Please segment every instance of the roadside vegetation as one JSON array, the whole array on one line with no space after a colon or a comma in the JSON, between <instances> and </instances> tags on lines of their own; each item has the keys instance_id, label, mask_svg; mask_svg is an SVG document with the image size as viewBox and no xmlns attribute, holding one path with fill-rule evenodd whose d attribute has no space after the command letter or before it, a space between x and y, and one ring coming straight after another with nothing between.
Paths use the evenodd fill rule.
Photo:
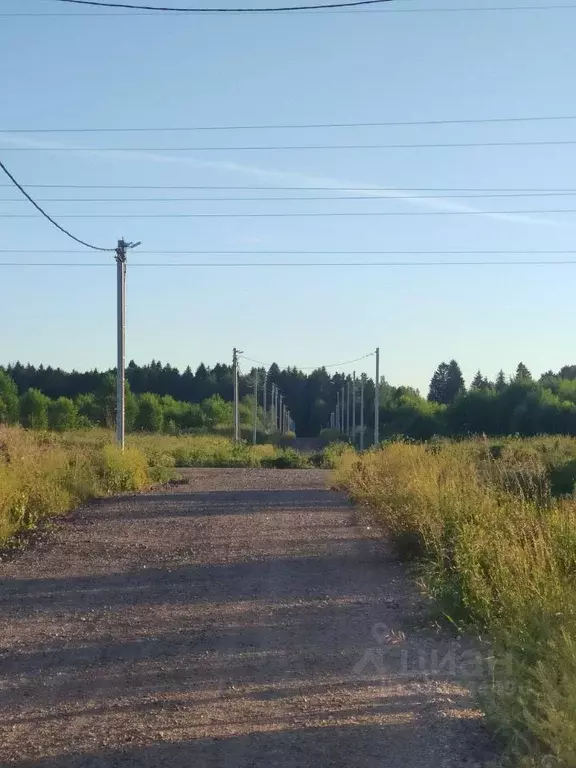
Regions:
<instances>
[{"instance_id":1,"label":"roadside vegetation","mask_svg":"<svg viewBox=\"0 0 576 768\"><path fill-rule=\"evenodd\" d=\"M458 627L473 627L490 642L490 676L468 682L479 685L481 702L490 720L506 738L512 759L524 766L576 766L576 465L576 440L565 438L541 438L529 440L511 439L495 443L484 440L422 444L393 442L359 456L350 447L341 454L335 474L336 482L359 502L368 505L406 559L416 560L422 585L448 619Z\"/></svg>"},{"instance_id":2,"label":"roadside vegetation","mask_svg":"<svg viewBox=\"0 0 576 768\"><path fill-rule=\"evenodd\" d=\"M90 499L125 492L135 492L173 478L177 468L194 467L242 467L288 469L311 467L328 467L334 465L333 448L314 455L304 455L285 445L235 443L229 438L217 435L171 435L135 433L128 436L126 449L122 453L114 443L114 432L97 428L59 432L40 431L0 425L0 550L9 543L15 544L22 535L35 530L53 517L60 515Z\"/></svg>"},{"instance_id":3,"label":"roadside vegetation","mask_svg":"<svg viewBox=\"0 0 576 768\"><path fill-rule=\"evenodd\" d=\"M108 440L63 441L58 435L0 426L0 549L9 543L16 544L19 536L33 531L52 517L59 515L90 499L123 492L137 491L169 479L172 474L169 462L165 462L134 447L129 447L122 453Z\"/></svg>"}]
</instances>

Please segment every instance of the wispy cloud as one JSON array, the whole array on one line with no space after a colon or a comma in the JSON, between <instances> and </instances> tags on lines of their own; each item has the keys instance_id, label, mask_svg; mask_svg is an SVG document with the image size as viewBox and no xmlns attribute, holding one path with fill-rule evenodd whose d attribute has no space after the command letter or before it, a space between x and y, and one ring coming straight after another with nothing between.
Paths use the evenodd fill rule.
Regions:
<instances>
[{"instance_id":1,"label":"wispy cloud","mask_svg":"<svg viewBox=\"0 0 576 768\"><path fill-rule=\"evenodd\" d=\"M195 157L173 155L142 150L109 152L105 149L97 149L53 142L49 143L19 136L1 135L0 140L13 146L45 149L48 153L51 146L65 149L84 156L101 157L117 160L144 160L155 163L180 165L209 169L274 181L296 184L311 187L328 187L336 191L343 191L349 189L362 189L357 194L362 195L369 199L375 197L400 198L410 206L440 211L449 211L478 214L485 213L485 218L516 224L539 226L563 227L567 225L558 221L527 214L512 214L484 211L480 208L439 196L431 197L418 197L403 191L390 188L383 190L382 186L332 177L316 175L298 171L286 171L249 164L223 160L208 160Z\"/></svg>"}]
</instances>

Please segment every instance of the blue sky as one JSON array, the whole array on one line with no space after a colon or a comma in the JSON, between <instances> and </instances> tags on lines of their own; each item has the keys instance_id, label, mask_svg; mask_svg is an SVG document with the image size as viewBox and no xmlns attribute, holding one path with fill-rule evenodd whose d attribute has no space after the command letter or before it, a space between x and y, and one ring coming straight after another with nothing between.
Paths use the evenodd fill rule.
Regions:
<instances>
[{"instance_id":1,"label":"blue sky","mask_svg":"<svg viewBox=\"0 0 576 768\"><path fill-rule=\"evenodd\" d=\"M249 16L97 15L46 0L2 0L0 12L55 15L0 17L1 129L156 127L438 120L575 114L572 95L576 56L573 39L576 9L482 13L346 13ZM181 367L230 359L234 344L256 359L306 367L356 358L380 345L386 379L425 388L437 363L455 356L469 379L478 367L490 377L523 361L536 373L574 361L574 266L470 267L335 267L231 269L129 268L127 356L143 363L153 358ZM198 186L453 188L575 188L576 145L413 149L182 152L177 147L575 140L575 121L303 130L253 130L180 133L0 134L0 157L24 184ZM568 214L209 218L155 218L160 213L442 212L576 208L576 197L554 197L382 200L369 193L362 200L120 202L124 198L319 196L322 192L78 189L31 189L51 214L82 238L112 247L120 236L144 243L130 263L185 261L394 261L475 260L481 255L439 256L432 251L576 249L576 216ZM3 328L0 358L84 369L115 365L115 272L111 268L0 268ZM0 243L2 261L112 261L106 254L64 252L78 249L43 218L3 218ZM483 0L405 0L395 8L471 7L527 4L518 0L494 3ZM34 214L15 189L1 188L1 214ZM170 250L262 252L238 255L166 255ZM328 251L326 256L275 255L278 250ZM391 251L390 255L330 255L345 251ZM118 198L118 202L79 202L85 197ZM108 147L142 148L122 154L103 151ZM48 146L80 149L75 152L46 151ZM88 213L106 214L101 218L65 218ZM393 252L422 251L417 257Z\"/></svg>"}]
</instances>

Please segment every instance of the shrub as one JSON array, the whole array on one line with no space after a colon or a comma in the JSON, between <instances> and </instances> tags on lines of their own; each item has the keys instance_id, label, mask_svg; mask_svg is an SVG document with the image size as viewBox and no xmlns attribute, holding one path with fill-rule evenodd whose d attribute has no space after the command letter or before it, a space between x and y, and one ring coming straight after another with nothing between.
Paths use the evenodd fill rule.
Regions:
<instances>
[{"instance_id":1,"label":"shrub","mask_svg":"<svg viewBox=\"0 0 576 768\"><path fill-rule=\"evenodd\" d=\"M164 423L164 414L161 402L158 396L150 393L144 393L138 399L138 412L135 421L135 429L150 432L158 432L162 431Z\"/></svg>"},{"instance_id":2,"label":"shrub","mask_svg":"<svg viewBox=\"0 0 576 768\"><path fill-rule=\"evenodd\" d=\"M61 397L56 400L48 403L48 418L49 428L58 431L72 430L77 426L78 418L78 412L75 403L70 399L65 397Z\"/></svg>"},{"instance_id":3,"label":"shrub","mask_svg":"<svg viewBox=\"0 0 576 768\"><path fill-rule=\"evenodd\" d=\"M285 448L275 456L265 457L262 461L262 467L281 469L296 469L308 467L309 463L306 457L291 448Z\"/></svg>"},{"instance_id":4,"label":"shrub","mask_svg":"<svg viewBox=\"0 0 576 768\"><path fill-rule=\"evenodd\" d=\"M17 423L19 418L19 403L18 390L14 381L6 372L0 369L0 423L13 424Z\"/></svg>"},{"instance_id":5,"label":"shrub","mask_svg":"<svg viewBox=\"0 0 576 768\"><path fill-rule=\"evenodd\" d=\"M148 464L145 456L139 451L132 448L126 448L123 452L116 446L108 445L101 448L99 471L104 490L107 495L121 492L136 491L146 486L149 481L148 470Z\"/></svg>"},{"instance_id":6,"label":"shrub","mask_svg":"<svg viewBox=\"0 0 576 768\"><path fill-rule=\"evenodd\" d=\"M23 425L29 429L44 430L48 428L48 407L50 403L50 399L36 389L28 389L25 394L21 397L20 404L21 420Z\"/></svg>"}]
</instances>

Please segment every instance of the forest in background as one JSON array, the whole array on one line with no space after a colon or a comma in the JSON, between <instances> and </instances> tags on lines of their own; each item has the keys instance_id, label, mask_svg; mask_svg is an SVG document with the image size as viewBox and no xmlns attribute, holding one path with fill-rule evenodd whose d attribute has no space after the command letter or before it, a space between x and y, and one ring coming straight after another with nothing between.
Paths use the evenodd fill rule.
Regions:
<instances>
[{"instance_id":1,"label":"forest in background","mask_svg":"<svg viewBox=\"0 0 576 768\"><path fill-rule=\"evenodd\" d=\"M565 366L557 372L548 371L536 380L522 362L509 377L502 370L492 382L479 371L467 388L458 362L442 362L433 374L427 396L408 386L393 387L382 378L380 401L380 433L382 437L403 436L418 440L428 439L436 435L457 437L475 434L497 435L576 434L576 366ZM131 361L127 367L127 429L144 431L176 431L226 429L232 426L232 365L218 364L211 368L201 364L194 372L189 366L183 371L158 361L141 366ZM111 427L115 419L115 370L81 372L15 363L0 368L0 423L20 423L31 428L63 430L94 425ZM329 424L331 412L335 410L337 395L351 378L342 372L332 374L322 367L308 374L296 368L280 369L275 363L267 370L254 368L240 376L241 420L245 426L251 423L253 408L252 392L255 373L260 381L258 418L260 430L273 428L262 412L262 383L266 377L269 406L271 384L277 384L295 421L298 436L315 436ZM369 435L374 425L374 381L368 378L365 388L365 423Z\"/></svg>"}]
</instances>

